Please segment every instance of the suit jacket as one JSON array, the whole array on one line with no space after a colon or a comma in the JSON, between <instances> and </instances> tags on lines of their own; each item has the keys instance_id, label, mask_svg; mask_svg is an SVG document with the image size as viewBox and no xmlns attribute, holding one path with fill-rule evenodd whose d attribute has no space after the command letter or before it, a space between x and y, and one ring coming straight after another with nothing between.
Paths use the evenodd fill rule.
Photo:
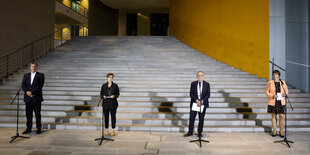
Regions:
<instances>
[{"instance_id":1,"label":"suit jacket","mask_svg":"<svg viewBox=\"0 0 310 155\"><path fill-rule=\"evenodd\" d=\"M266 87L265 92L265 93L268 98L268 105L275 106L276 97L275 99L274 96L275 94L276 96L276 91L275 82L276 81L273 80L269 81ZM283 84L283 86L280 80L280 85L281 93L287 92L285 93L288 94L288 89L286 84L284 80L282 80ZM284 97L281 101L281 104L284 105L286 104L286 101Z\"/></svg>"},{"instance_id":2,"label":"suit jacket","mask_svg":"<svg viewBox=\"0 0 310 155\"><path fill-rule=\"evenodd\" d=\"M22 84L22 88L24 92L24 102L31 102L38 103L43 101L43 98L42 89L44 85L45 78L43 73L37 72L33 80L32 86L31 83L31 73L26 73L24 76ZM26 94L27 91L31 91L34 96L31 101L31 97Z\"/></svg>"},{"instance_id":3,"label":"suit jacket","mask_svg":"<svg viewBox=\"0 0 310 155\"><path fill-rule=\"evenodd\" d=\"M209 107L210 90L210 86L208 82L204 81L203 82L203 87L202 91L201 100L203 103L205 107L205 108ZM198 81L195 81L191 83L190 94L191 99L190 103L190 107L192 107L192 104L198 100L198 94L197 89Z\"/></svg>"},{"instance_id":4,"label":"suit jacket","mask_svg":"<svg viewBox=\"0 0 310 155\"><path fill-rule=\"evenodd\" d=\"M118 103L117 98L118 98L120 94L118 85L117 84L112 82L111 88L110 92L108 86L108 82L107 82L102 85L100 95L103 100L102 103L103 108L106 109L116 109L118 107ZM104 95L106 96L115 95L115 98L111 99L111 98L104 99L103 97Z\"/></svg>"}]
</instances>

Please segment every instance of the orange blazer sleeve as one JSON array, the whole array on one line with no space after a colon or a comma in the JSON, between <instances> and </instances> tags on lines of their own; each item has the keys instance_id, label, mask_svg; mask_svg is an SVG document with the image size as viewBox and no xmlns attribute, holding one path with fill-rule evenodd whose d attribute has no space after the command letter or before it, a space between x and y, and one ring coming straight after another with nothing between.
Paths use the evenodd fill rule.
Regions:
<instances>
[{"instance_id":1,"label":"orange blazer sleeve","mask_svg":"<svg viewBox=\"0 0 310 155\"><path fill-rule=\"evenodd\" d=\"M273 93L272 95L269 91L271 86L271 82L268 82L267 86L266 87L265 92L266 96L271 97L269 98L273 98Z\"/></svg>"}]
</instances>

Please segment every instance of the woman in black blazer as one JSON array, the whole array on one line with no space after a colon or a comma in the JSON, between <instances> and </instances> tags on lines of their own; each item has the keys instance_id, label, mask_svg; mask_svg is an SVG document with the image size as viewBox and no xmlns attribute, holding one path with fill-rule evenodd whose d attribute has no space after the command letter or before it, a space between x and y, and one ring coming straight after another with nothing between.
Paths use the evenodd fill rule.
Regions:
<instances>
[{"instance_id":1,"label":"woman in black blazer","mask_svg":"<svg viewBox=\"0 0 310 155\"><path fill-rule=\"evenodd\" d=\"M116 113L118 105L118 103L117 99L119 96L119 88L117 84L112 81L114 77L114 74L112 73L108 73L107 75L107 79L108 81L102 85L100 94L103 101L102 103L105 120L105 128L104 135L106 136L110 133L108 132L109 126L109 113L111 113L112 130L111 135L112 136L116 135L115 134L115 130L114 132L116 121Z\"/></svg>"}]
</instances>

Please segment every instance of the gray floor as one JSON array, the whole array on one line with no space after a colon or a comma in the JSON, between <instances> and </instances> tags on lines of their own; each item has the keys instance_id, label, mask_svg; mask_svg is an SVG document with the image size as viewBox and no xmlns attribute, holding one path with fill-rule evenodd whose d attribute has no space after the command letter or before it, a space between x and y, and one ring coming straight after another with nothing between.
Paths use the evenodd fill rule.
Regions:
<instances>
[{"instance_id":1,"label":"gray floor","mask_svg":"<svg viewBox=\"0 0 310 155\"><path fill-rule=\"evenodd\" d=\"M41 154L55 154L60 155L75 154L192 154L242 154L246 155L267 154L310 154L310 133L288 133L288 139L295 142L290 149L282 143L272 143L276 140L280 140L279 137L272 137L266 133L212 133L204 134L204 139L210 140L210 143L205 143L201 149L198 145L199 144L187 142L197 138L194 136L187 138L182 137L183 133L177 132L117 132L116 136L112 137L115 141L104 142L100 147L93 139L100 137L101 133L100 131L59 130L46 130L41 134L36 136L35 131L29 135L31 139L19 139L10 144L9 142L11 136L15 135L15 128L0 128L0 154L5 155L32 154L30 155Z\"/></svg>"}]
</instances>

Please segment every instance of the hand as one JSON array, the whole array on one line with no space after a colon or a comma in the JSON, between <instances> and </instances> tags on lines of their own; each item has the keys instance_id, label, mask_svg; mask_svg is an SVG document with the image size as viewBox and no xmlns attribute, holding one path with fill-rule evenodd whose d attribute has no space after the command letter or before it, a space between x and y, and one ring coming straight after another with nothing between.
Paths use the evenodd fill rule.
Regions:
<instances>
[{"instance_id":1,"label":"hand","mask_svg":"<svg viewBox=\"0 0 310 155\"><path fill-rule=\"evenodd\" d=\"M201 101L197 100L197 106L200 107L201 103Z\"/></svg>"},{"instance_id":2,"label":"hand","mask_svg":"<svg viewBox=\"0 0 310 155\"><path fill-rule=\"evenodd\" d=\"M104 94L103 98L106 99L106 96Z\"/></svg>"},{"instance_id":3,"label":"hand","mask_svg":"<svg viewBox=\"0 0 310 155\"><path fill-rule=\"evenodd\" d=\"M277 98L277 94L276 96L275 94L273 98Z\"/></svg>"},{"instance_id":4,"label":"hand","mask_svg":"<svg viewBox=\"0 0 310 155\"><path fill-rule=\"evenodd\" d=\"M26 94L30 97L32 97L32 92L31 91L27 91Z\"/></svg>"},{"instance_id":5,"label":"hand","mask_svg":"<svg viewBox=\"0 0 310 155\"><path fill-rule=\"evenodd\" d=\"M111 95L111 98L115 98L115 95Z\"/></svg>"},{"instance_id":6,"label":"hand","mask_svg":"<svg viewBox=\"0 0 310 155\"><path fill-rule=\"evenodd\" d=\"M286 96L285 93L282 93L282 97L285 97Z\"/></svg>"}]
</instances>

